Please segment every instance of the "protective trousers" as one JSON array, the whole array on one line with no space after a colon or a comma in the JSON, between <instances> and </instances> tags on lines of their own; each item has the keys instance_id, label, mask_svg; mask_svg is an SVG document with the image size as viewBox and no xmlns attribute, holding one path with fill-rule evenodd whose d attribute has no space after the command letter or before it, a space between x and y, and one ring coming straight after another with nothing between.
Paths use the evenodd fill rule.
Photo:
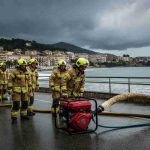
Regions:
<instances>
[{"instance_id":1,"label":"protective trousers","mask_svg":"<svg viewBox=\"0 0 150 150\"><path fill-rule=\"evenodd\" d=\"M33 112L33 106L34 100L34 96L31 96L29 99L28 111L31 112Z\"/></svg>"},{"instance_id":2,"label":"protective trousers","mask_svg":"<svg viewBox=\"0 0 150 150\"><path fill-rule=\"evenodd\" d=\"M20 115L24 117L25 116L27 116L28 100L28 94L26 93L18 93L14 92L12 95L13 104L11 112L11 117L13 118L17 118L19 111L20 108ZM20 101L21 103L21 110L20 107Z\"/></svg>"},{"instance_id":3,"label":"protective trousers","mask_svg":"<svg viewBox=\"0 0 150 150\"><path fill-rule=\"evenodd\" d=\"M51 112L53 113L57 112L55 113L58 113L60 108L59 107L59 99L53 99L52 107L51 108Z\"/></svg>"},{"instance_id":4,"label":"protective trousers","mask_svg":"<svg viewBox=\"0 0 150 150\"><path fill-rule=\"evenodd\" d=\"M6 85L0 85L0 100L6 100L8 98L5 96L7 87Z\"/></svg>"}]
</instances>

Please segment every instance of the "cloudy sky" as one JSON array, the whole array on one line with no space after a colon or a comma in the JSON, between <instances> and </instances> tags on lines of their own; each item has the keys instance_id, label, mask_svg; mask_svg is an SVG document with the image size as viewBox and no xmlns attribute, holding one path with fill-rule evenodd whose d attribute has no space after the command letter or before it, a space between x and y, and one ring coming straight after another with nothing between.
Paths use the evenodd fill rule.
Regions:
<instances>
[{"instance_id":1,"label":"cloudy sky","mask_svg":"<svg viewBox=\"0 0 150 150\"><path fill-rule=\"evenodd\" d=\"M150 0L0 0L0 38L20 38L28 40L34 40L38 42L43 43L51 44L59 42L65 42L73 44L81 47L86 48L97 51L111 53L119 55L125 54L129 54L132 56L150 56Z\"/></svg>"}]
</instances>

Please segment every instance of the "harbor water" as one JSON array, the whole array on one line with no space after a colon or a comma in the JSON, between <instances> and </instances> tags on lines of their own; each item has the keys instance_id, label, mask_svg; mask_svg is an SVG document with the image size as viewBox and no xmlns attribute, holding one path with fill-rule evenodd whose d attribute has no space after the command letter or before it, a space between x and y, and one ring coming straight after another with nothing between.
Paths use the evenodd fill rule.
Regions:
<instances>
[{"instance_id":1,"label":"harbor water","mask_svg":"<svg viewBox=\"0 0 150 150\"><path fill-rule=\"evenodd\" d=\"M87 83L90 82L108 82L109 78L107 77L150 77L150 67L116 67L112 68L90 68L85 71L86 76L93 77L104 77L102 78L91 78L86 79L85 88L88 91L105 92L109 92L109 84L107 83ZM128 83L128 78L111 78L111 92L114 93L119 93L128 92L128 84L119 84L120 82L123 83ZM131 84L130 87L130 92L138 92L148 94L150 94L150 85L137 85ZM48 82L50 74L51 76L51 71L40 71L39 74L40 86L43 87L48 87L49 83ZM130 83L137 83L150 84L150 79L137 79L131 78L130 81ZM116 82L115 84L112 82ZM118 84L116 83L119 82Z\"/></svg>"}]
</instances>

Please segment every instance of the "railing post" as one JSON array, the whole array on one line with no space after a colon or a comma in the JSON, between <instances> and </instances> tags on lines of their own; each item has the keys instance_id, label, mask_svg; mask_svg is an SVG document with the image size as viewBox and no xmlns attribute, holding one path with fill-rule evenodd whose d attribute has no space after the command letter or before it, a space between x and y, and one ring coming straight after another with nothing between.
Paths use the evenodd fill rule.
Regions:
<instances>
[{"instance_id":1,"label":"railing post","mask_svg":"<svg viewBox=\"0 0 150 150\"><path fill-rule=\"evenodd\" d=\"M109 94L111 98L111 78L109 76Z\"/></svg>"},{"instance_id":2,"label":"railing post","mask_svg":"<svg viewBox=\"0 0 150 150\"><path fill-rule=\"evenodd\" d=\"M128 91L130 94L130 78L128 78Z\"/></svg>"}]
</instances>

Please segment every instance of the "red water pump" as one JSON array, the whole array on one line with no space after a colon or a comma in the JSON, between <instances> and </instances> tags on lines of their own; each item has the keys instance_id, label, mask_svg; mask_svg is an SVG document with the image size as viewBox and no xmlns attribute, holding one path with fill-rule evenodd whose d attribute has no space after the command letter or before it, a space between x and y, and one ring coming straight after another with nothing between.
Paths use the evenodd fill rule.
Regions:
<instances>
[{"instance_id":1,"label":"red water pump","mask_svg":"<svg viewBox=\"0 0 150 150\"><path fill-rule=\"evenodd\" d=\"M97 128L97 116L93 115L93 112L95 112L97 107L97 105L96 101L92 99L82 98L76 98L72 99L69 99L61 101L60 106L60 113L57 115L55 116L59 117L56 119L56 127L60 129L62 129L70 133L81 133L92 132L96 130ZM91 121L93 119L94 119L96 123L96 124ZM94 107L93 105L94 103ZM92 110L93 109L95 110Z\"/></svg>"}]
</instances>

